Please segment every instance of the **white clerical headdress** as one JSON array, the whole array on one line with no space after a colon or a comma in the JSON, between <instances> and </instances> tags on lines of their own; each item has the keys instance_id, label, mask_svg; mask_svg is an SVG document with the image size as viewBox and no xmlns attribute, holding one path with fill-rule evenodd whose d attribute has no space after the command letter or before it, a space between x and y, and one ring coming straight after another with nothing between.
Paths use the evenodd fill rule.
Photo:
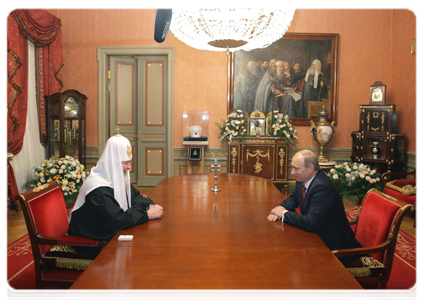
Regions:
<instances>
[{"instance_id":1,"label":"white clerical headdress","mask_svg":"<svg viewBox=\"0 0 423 300\"><path fill-rule=\"evenodd\" d=\"M98 187L111 187L114 191L114 197L117 201L122 209L125 211L130 207L131 198L130 191L130 184L126 189L125 187L124 172L123 174L122 162L129 161L132 159L132 147L128 139L118 134L108 139L103 152L96 166L92 168L89 175L84 182L82 186L74 206L72 212L80 208L85 202L86 195ZM129 183L129 171L126 175ZM71 218L71 214L69 215L69 222Z\"/></svg>"},{"instance_id":2,"label":"white clerical headdress","mask_svg":"<svg viewBox=\"0 0 423 300\"><path fill-rule=\"evenodd\" d=\"M316 90L318 88L318 84L319 74L322 74L323 77L323 75L321 71L321 64L320 60L316 59L313 62L313 63L315 66L314 79L313 86ZM306 72L305 81L307 81L310 74L310 69Z\"/></svg>"}]
</instances>

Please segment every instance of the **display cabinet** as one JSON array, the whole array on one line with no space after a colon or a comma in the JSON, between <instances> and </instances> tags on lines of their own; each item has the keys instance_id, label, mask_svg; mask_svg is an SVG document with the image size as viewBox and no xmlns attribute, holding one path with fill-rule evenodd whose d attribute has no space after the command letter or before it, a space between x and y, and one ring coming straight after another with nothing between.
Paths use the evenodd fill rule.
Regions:
<instances>
[{"instance_id":1,"label":"display cabinet","mask_svg":"<svg viewBox=\"0 0 423 300\"><path fill-rule=\"evenodd\" d=\"M86 103L87 97L76 90L68 90L61 93L56 93L45 97L47 107L46 111L48 148L48 156L63 157L67 155L71 156L79 160L81 164L86 165Z\"/></svg>"},{"instance_id":2,"label":"display cabinet","mask_svg":"<svg viewBox=\"0 0 423 300\"><path fill-rule=\"evenodd\" d=\"M395 105L360 105L360 130L352 132L352 154L351 159L355 162L362 162L370 165L375 168L378 172L382 173L388 170L401 170L405 162L406 148L406 134L397 132L396 123L396 112Z\"/></svg>"},{"instance_id":3,"label":"display cabinet","mask_svg":"<svg viewBox=\"0 0 423 300\"><path fill-rule=\"evenodd\" d=\"M246 137L242 142L237 138L232 139L232 143L228 147L228 173L248 174L249 175L258 176L270 180L275 183L288 184L288 174L287 170L288 152L288 146L283 139L272 137Z\"/></svg>"}]
</instances>

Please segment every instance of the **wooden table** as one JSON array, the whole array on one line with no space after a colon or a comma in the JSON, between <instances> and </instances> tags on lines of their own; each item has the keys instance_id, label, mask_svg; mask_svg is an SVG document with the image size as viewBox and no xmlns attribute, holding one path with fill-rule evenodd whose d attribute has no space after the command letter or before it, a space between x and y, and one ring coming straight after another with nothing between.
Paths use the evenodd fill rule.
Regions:
<instances>
[{"instance_id":1,"label":"wooden table","mask_svg":"<svg viewBox=\"0 0 423 300\"><path fill-rule=\"evenodd\" d=\"M279 222L269 222L266 218L272 208L282 202L282 195L270 181L254 176L222 173L218 175L218 186L222 191L212 192L215 177L211 174L181 175L165 179L156 186L150 196L154 202L164 207L164 214L162 218L118 233L74 284L71 289L361 289L356 281L334 256L315 233L310 233ZM135 235L133 241L124 243L116 239L121 234Z\"/></svg>"}]
</instances>

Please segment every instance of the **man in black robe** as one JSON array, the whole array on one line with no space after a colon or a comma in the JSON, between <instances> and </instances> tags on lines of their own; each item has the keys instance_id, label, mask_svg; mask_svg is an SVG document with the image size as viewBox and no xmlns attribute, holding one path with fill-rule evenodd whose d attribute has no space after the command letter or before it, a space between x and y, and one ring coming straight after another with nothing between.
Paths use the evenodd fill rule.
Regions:
<instances>
[{"instance_id":1,"label":"man in black robe","mask_svg":"<svg viewBox=\"0 0 423 300\"><path fill-rule=\"evenodd\" d=\"M295 84L298 80L305 79L304 88L300 100L296 102L297 110L299 114L298 118L308 118L308 101L322 101L322 99L328 97L328 90L324 76L321 71L321 63L319 59L315 59L312 64L310 68L306 71L295 73L291 75L291 84Z\"/></svg>"},{"instance_id":2,"label":"man in black robe","mask_svg":"<svg viewBox=\"0 0 423 300\"><path fill-rule=\"evenodd\" d=\"M110 138L107 142L103 153L96 166L91 169L91 173L84 182L69 218L70 223L68 231L68 234L90 238L105 241L109 241L120 230L127 229L146 222L149 220L161 218L163 214L163 208L159 205L154 204L152 200L144 197L130 184L129 173L131 167L132 151L132 147L129 141L121 135L117 135ZM74 247L77 252L90 255L95 257L102 249L85 247Z\"/></svg>"}]
</instances>

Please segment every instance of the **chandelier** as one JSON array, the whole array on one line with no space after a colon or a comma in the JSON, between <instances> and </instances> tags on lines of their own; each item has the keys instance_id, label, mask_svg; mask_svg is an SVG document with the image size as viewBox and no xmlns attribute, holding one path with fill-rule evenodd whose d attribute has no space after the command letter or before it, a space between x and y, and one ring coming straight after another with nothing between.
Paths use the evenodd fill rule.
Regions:
<instances>
[{"instance_id":1,"label":"chandelier","mask_svg":"<svg viewBox=\"0 0 423 300\"><path fill-rule=\"evenodd\" d=\"M199 50L224 51L231 49L248 51L254 49L266 47L284 36L294 16L295 9L273 10L275 9L257 9L241 8L237 9L219 8L214 9L173 9L172 20L170 29L175 37L190 46Z\"/></svg>"}]
</instances>

